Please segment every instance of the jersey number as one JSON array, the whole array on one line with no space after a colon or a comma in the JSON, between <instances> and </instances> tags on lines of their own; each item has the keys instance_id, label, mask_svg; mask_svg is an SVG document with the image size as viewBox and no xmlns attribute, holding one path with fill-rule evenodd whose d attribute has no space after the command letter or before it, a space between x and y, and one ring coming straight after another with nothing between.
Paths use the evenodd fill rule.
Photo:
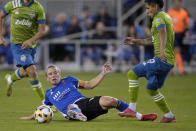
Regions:
<instances>
[{"instance_id":1,"label":"jersey number","mask_svg":"<svg viewBox=\"0 0 196 131\"><path fill-rule=\"evenodd\" d=\"M150 59L146 62L143 62L144 67L147 63L153 64L151 63L155 63L155 59Z\"/></svg>"}]
</instances>

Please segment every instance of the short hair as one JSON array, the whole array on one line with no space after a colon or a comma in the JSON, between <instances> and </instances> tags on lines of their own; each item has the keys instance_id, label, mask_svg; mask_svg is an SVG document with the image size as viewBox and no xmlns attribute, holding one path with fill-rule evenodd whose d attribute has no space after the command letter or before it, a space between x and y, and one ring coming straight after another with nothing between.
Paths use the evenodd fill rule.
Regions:
<instances>
[{"instance_id":1,"label":"short hair","mask_svg":"<svg viewBox=\"0 0 196 131\"><path fill-rule=\"evenodd\" d=\"M156 5L156 4L161 8L163 8L164 4L163 0L145 0L145 4L146 3L150 5Z\"/></svg>"},{"instance_id":2,"label":"short hair","mask_svg":"<svg viewBox=\"0 0 196 131\"><path fill-rule=\"evenodd\" d=\"M45 70L45 76L47 76L47 70L50 68L55 68L60 72L61 72L60 68L58 66L54 65L49 65Z\"/></svg>"}]
</instances>

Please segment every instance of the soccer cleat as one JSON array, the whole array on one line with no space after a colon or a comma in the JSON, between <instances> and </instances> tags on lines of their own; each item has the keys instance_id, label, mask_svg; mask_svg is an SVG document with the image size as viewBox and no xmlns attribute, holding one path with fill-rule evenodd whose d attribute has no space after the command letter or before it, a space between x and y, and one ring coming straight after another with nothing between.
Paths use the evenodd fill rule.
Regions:
<instances>
[{"instance_id":1,"label":"soccer cleat","mask_svg":"<svg viewBox=\"0 0 196 131\"><path fill-rule=\"evenodd\" d=\"M163 116L161 120L158 122L163 123L175 123L176 122L176 118L175 117L171 118L166 118L168 117Z\"/></svg>"},{"instance_id":2,"label":"soccer cleat","mask_svg":"<svg viewBox=\"0 0 196 131\"><path fill-rule=\"evenodd\" d=\"M76 112L70 109L67 113L70 118L73 119L81 121L87 121L87 117L81 113L80 112Z\"/></svg>"},{"instance_id":3,"label":"soccer cleat","mask_svg":"<svg viewBox=\"0 0 196 131\"><path fill-rule=\"evenodd\" d=\"M152 121L156 120L157 116L157 114L153 113L151 114L142 114L141 122L142 121Z\"/></svg>"},{"instance_id":4,"label":"soccer cleat","mask_svg":"<svg viewBox=\"0 0 196 131\"><path fill-rule=\"evenodd\" d=\"M12 92L12 88L13 82L9 82L9 80L11 76L10 74L6 74L5 78L7 83L6 95L9 96L11 96Z\"/></svg>"},{"instance_id":5,"label":"soccer cleat","mask_svg":"<svg viewBox=\"0 0 196 131\"><path fill-rule=\"evenodd\" d=\"M122 112L119 112L118 115L122 117L136 117L136 112L132 110L129 108L128 108Z\"/></svg>"}]
</instances>

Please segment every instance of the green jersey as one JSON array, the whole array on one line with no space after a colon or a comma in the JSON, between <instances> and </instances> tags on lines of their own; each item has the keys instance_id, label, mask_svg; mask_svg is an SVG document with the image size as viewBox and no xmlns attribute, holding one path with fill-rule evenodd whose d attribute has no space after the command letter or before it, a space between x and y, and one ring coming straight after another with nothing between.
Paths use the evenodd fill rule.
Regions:
<instances>
[{"instance_id":1,"label":"green jersey","mask_svg":"<svg viewBox=\"0 0 196 131\"><path fill-rule=\"evenodd\" d=\"M3 9L4 15L11 14L11 21L10 28L11 36L10 41L15 44L21 44L25 41L33 37L38 31L38 25L40 24L44 24L45 22L45 15L44 10L41 4L35 0L31 0L33 1L28 5L25 5L23 0L15 0L8 2ZM37 42L36 41L33 43L31 48L33 48L36 46Z\"/></svg>"},{"instance_id":2,"label":"green jersey","mask_svg":"<svg viewBox=\"0 0 196 131\"><path fill-rule=\"evenodd\" d=\"M161 10L159 10L155 15L153 19L151 31L152 35L152 39L154 47L154 57L160 57L160 45L159 34L158 32L160 28L166 28L167 36L167 40L165 50L165 54L168 59L167 60L168 63L172 65L175 65L174 48L174 33L173 24L172 20L168 14Z\"/></svg>"}]
</instances>

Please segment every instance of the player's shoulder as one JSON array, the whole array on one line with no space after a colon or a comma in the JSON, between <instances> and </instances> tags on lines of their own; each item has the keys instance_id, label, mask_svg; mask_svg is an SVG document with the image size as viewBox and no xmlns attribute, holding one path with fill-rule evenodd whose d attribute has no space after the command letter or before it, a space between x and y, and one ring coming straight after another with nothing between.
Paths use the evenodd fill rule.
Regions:
<instances>
[{"instance_id":1,"label":"player's shoulder","mask_svg":"<svg viewBox=\"0 0 196 131\"><path fill-rule=\"evenodd\" d=\"M164 11L160 11L157 15L157 17L163 17L163 18L168 14Z\"/></svg>"},{"instance_id":2,"label":"player's shoulder","mask_svg":"<svg viewBox=\"0 0 196 131\"><path fill-rule=\"evenodd\" d=\"M154 19L157 23L158 22L162 20L165 20L166 17L169 17L170 18L169 14L163 11L159 12L155 17Z\"/></svg>"},{"instance_id":3,"label":"player's shoulder","mask_svg":"<svg viewBox=\"0 0 196 131\"><path fill-rule=\"evenodd\" d=\"M180 11L184 14L188 14L188 11L186 9L182 8L181 9Z\"/></svg>"},{"instance_id":4,"label":"player's shoulder","mask_svg":"<svg viewBox=\"0 0 196 131\"><path fill-rule=\"evenodd\" d=\"M169 14L172 14L176 11L173 9L174 8L170 9L166 12Z\"/></svg>"},{"instance_id":5,"label":"player's shoulder","mask_svg":"<svg viewBox=\"0 0 196 131\"><path fill-rule=\"evenodd\" d=\"M13 0L11 0L5 4L4 8L15 8L15 1ZM21 0L19 0L19 1L20 1Z\"/></svg>"},{"instance_id":6,"label":"player's shoulder","mask_svg":"<svg viewBox=\"0 0 196 131\"><path fill-rule=\"evenodd\" d=\"M67 76L62 79L70 81L78 80L76 77L72 76Z\"/></svg>"},{"instance_id":7,"label":"player's shoulder","mask_svg":"<svg viewBox=\"0 0 196 131\"><path fill-rule=\"evenodd\" d=\"M34 4L41 5L39 1L35 0L34 0Z\"/></svg>"},{"instance_id":8,"label":"player's shoulder","mask_svg":"<svg viewBox=\"0 0 196 131\"><path fill-rule=\"evenodd\" d=\"M34 3L35 5L38 9L43 8L43 7L40 2L39 2L36 0L34 0Z\"/></svg>"}]
</instances>

